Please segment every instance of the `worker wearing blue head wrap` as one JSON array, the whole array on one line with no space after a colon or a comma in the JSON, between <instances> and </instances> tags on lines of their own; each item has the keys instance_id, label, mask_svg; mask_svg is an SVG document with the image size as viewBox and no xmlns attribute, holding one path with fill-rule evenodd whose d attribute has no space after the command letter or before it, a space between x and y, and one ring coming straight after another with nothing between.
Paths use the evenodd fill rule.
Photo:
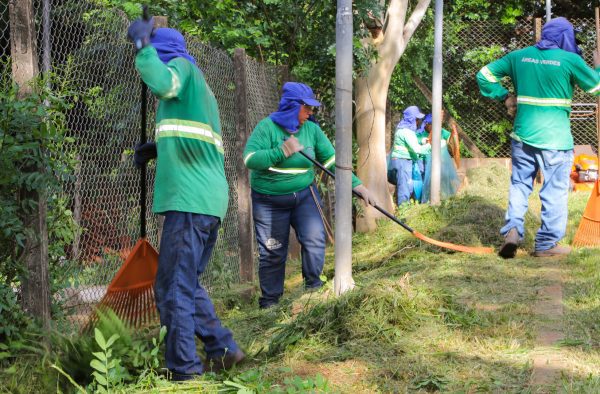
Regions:
<instances>
[{"instance_id":1,"label":"worker wearing blue head wrap","mask_svg":"<svg viewBox=\"0 0 600 394\"><path fill-rule=\"evenodd\" d=\"M456 168L448 149L448 142L452 135L451 131L441 128L440 163L440 199L444 200L455 195L460 184ZM423 190L420 201L424 203L428 202L430 198L431 180L431 154L427 154L424 159L425 165L425 169L423 177ZM432 121L432 114L427 114L421 125L423 129L426 141L431 141ZM454 131L458 142L458 137L454 129Z\"/></svg>"},{"instance_id":2,"label":"worker wearing blue head wrap","mask_svg":"<svg viewBox=\"0 0 600 394\"><path fill-rule=\"evenodd\" d=\"M184 37L177 30L164 28L153 30L153 20L139 19L131 24L127 34L138 50L135 60L135 65L143 81L159 101L156 113L156 144L149 143L135 149L135 162L142 165L151 158L157 158L152 211L165 217L161 240L158 267L154 289L161 325L166 326L165 351L166 364L173 380L188 380L207 371L228 368L242 360L245 356L233 338L231 331L221 325L209 295L197 280L206 268L217 240L220 224L226 213L228 201L228 186L224 170L224 154L218 105L215 97L205 79L186 49ZM196 336L202 340L207 360L203 364L196 350Z\"/></svg>"},{"instance_id":3,"label":"worker wearing blue head wrap","mask_svg":"<svg viewBox=\"0 0 600 394\"><path fill-rule=\"evenodd\" d=\"M314 182L315 176L313 163L302 155L300 151L320 162L331 171L335 173L335 150L327 137L316 122L310 121L314 108L321 105L308 85L288 81L284 86L278 109L257 124L249 138L243 153L244 164L251 170L250 182L254 225L259 254L259 279L261 291L259 306L264 309L276 305L283 294L290 226L294 228L301 247L302 273L306 290L322 287L321 275L325 257L325 230L320 211L321 200ZM352 175L352 189L359 194L367 204L375 204L374 200L360 180Z\"/></svg>"},{"instance_id":4,"label":"worker wearing blue head wrap","mask_svg":"<svg viewBox=\"0 0 600 394\"><path fill-rule=\"evenodd\" d=\"M549 21L542 29L542 40L535 45L512 52L494 62L483 67L476 76L482 94L486 97L504 101L511 116L515 116L511 142L512 154L512 171L508 210L505 217L505 224L500 231L505 238L498 254L506 258L514 257L525 232L524 219L536 174L541 170L545 182L539 194L542 202L541 226L536 235L534 255L542 257L570 254L570 248L558 244L565 234L567 224L569 176L572 163L574 142L570 127L571 101L575 85L596 96L600 95L600 59L594 54L595 71L586 64L576 43L574 28L565 18L559 17ZM511 95L501 82L504 77L511 77L516 96Z\"/></svg>"},{"instance_id":5,"label":"worker wearing blue head wrap","mask_svg":"<svg viewBox=\"0 0 600 394\"><path fill-rule=\"evenodd\" d=\"M559 17L551 20L545 25L542 31L542 39L534 46L542 50L553 49L561 49L579 55L583 55L577 44L573 27L567 19L563 17Z\"/></svg>"},{"instance_id":6,"label":"worker wearing blue head wrap","mask_svg":"<svg viewBox=\"0 0 600 394\"><path fill-rule=\"evenodd\" d=\"M196 65L195 59L188 53L183 35L177 30L170 28L159 28L154 30L154 32L150 39L151 44L156 50L160 59L163 63L167 64L172 60L179 57L184 58L191 62L192 64Z\"/></svg>"},{"instance_id":7,"label":"worker wearing blue head wrap","mask_svg":"<svg viewBox=\"0 0 600 394\"><path fill-rule=\"evenodd\" d=\"M396 173L397 199L398 205L408 201L413 193L413 163L416 163L420 155L424 155L430 151L430 144L420 145L416 133L421 121L425 116L417 106L410 106L404 110L402 119L398 124L396 128L391 155L390 168Z\"/></svg>"}]
</instances>

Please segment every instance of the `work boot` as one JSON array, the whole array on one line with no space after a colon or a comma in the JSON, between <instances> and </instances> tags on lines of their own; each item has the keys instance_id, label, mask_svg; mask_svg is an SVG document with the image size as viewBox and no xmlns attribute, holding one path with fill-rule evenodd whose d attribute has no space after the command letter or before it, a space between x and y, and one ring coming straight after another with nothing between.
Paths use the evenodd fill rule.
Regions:
<instances>
[{"instance_id":1,"label":"work boot","mask_svg":"<svg viewBox=\"0 0 600 394\"><path fill-rule=\"evenodd\" d=\"M532 254L536 257L551 257L564 256L568 255L571 251L571 247L566 246L562 246L557 244L553 248L545 250L537 251L536 251Z\"/></svg>"},{"instance_id":2,"label":"work boot","mask_svg":"<svg viewBox=\"0 0 600 394\"><path fill-rule=\"evenodd\" d=\"M503 244L502 244L498 253L500 256L506 259L515 257L518 246L520 242L520 236L516 228L513 228L505 235Z\"/></svg>"},{"instance_id":3,"label":"work boot","mask_svg":"<svg viewBox=\"0 0 600 394\"><path fill-rule=\"evenodd\" d=\"M227 370L231 368L245 359L245 355L244 352L238 349L237 351L232 353L228 352L224 355L220 357L212 358L207 358L205 365L206 371L217 373L224 369Z\"/></svg>"}]
</instances>

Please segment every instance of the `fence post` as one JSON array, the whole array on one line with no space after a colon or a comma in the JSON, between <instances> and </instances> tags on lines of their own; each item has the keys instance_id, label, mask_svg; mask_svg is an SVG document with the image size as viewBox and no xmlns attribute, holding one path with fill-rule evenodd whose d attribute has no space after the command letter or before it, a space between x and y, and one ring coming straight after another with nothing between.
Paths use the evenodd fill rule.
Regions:
<instances>
[{"instance_id":1,"label":"fence post","mask_svg":"<svg viewBox=\"0 0 600 394\"><path fill-rule=\"evenodd\" d=\"M245 50L241 48L235 48L233 60L234 66L235 90L236 124L237 139L236 148L238 155L236 173L237 171L237 183L236 183L238 203L238 224L240 271L240 277L241 281L253 282L255 270L254 263L253 230L252 221L251 200L249 178L249 174L243 161L242 153L246 144L249 134L247 96L246 61Z\"/></svg>"},{"instance_id":2,"label":"fence post","mask_svg":"<svg viewBox=\"0 0 600 394\"><path fill-rule=\"evenodd\" d=\"M534 19L534 30L535 34L534 37L534 41L537 42L541 39L542 23L542 19L538 17Z\"/></svg>"},{"instance_id":3,"label":"fence post","mask_svg":"<svg viewBox=\"0 0 600 394\"><path fill-rule=\"evenodd\" d=\"M25 312L40 320L44 328L49 329L51 320L48 263L48 236L46 222L47 207L46 196L42 193L29 191L22 189L20 195L38 202L38 207L27 217L23 219L26 227L32 230L32 234L27 238L23 255L26 272L22 285L22 305ZM12 72L14 80L19 86L19 96L23 97L31 93L31 87L27 84L38 74L34 10L32 0L9 1L11 54L12 60ZM32 172L40 170L33 168Z\"/></svg>"}]
</instances>

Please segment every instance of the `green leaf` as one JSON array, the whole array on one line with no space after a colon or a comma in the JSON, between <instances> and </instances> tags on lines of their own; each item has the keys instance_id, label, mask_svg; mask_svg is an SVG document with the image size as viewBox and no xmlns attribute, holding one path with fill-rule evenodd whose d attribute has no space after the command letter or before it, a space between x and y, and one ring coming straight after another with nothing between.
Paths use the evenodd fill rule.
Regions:
<instances>
[{"instance_id":1,"label":"green leaf","mask_svg":"<svg viewBox=\"0 0 600 394\"><path fill-rule=\"evenodd\" d=\"M0 352L0 360L10 357L11 357L11 354L8 352Z\"/></svg>"},{"instance_id":2,"label":"green leaf","mask_svg":"<svg viewBox=\"0 0 600 394\"><path fill-rule=\"evenodd\" d=\"M107 360L105 353L101 352L93 352L92 354L99 360L103 362L106 362Z\"/></svg>"},{"instance_id":3,"label":"green leaf","mask_svg":"<svg viewBox=\"0 0 600 394\"><path fill-rule=\"evenodd\" d=\"M121 337L117 334L113 334L107 342L106 345L107 348L109 348L116 340L120 338Z\"/></svg>"},{"instance_id":4,"label":"green leaf","mask_svg":"<svg viewBox=\"0 0 600 394\"><path fill-rule=\"evenodd\" d=\"M96 370L103 373L107 373L107 370L106 365L97 360L93 360L90 362L90 366Z\"/></svg>"},{"instance_id":5,"label":"green leaf","mask_svg":"<svg viewBox=\"0 0 600 394\"><path fill-rule=\"evenodd\" d=\"M97 343L101 348L101 349L106 350L107 348L106 342L103 335L99 329L97 328L95 328L95 339Z\"/></svg>"},{"instance_id":6,"label":"green leaf","mask_svg":"<svg viewBox=\"0 0 600 394\"><path fill-rule=\"evenodd\" d=\"M93 376L94 376L96 381L100 384L104 386L106 386L108 383L105 377L104 376L97 372L93 372Z\"/></svg>"}]
</instances>

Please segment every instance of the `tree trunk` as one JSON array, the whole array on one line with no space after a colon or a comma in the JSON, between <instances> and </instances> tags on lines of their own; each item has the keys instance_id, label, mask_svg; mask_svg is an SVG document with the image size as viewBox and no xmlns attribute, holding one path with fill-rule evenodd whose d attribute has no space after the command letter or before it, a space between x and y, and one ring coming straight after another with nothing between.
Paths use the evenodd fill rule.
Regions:
<instances>
[{"instance_id":1,"label":"tree trunk","mask_svg":"<svg viewBox=\"0 0 600 394\"><path fill-rule=\"evenodd\" d=\"M356 79L356 113L357 137L359 148L357 166L357 175L369 190L373 193L378 204L386 210L393 212L393 201L388 189L385 143L386 109L387 96L391 74L393 69L382 62L373 66L370 71L368 77ZM356 228L358 232L369 232L376 229L376 219L384 216L372 207L367 207L361 216L357 217Z\"/></svg>"}]
</instances>

